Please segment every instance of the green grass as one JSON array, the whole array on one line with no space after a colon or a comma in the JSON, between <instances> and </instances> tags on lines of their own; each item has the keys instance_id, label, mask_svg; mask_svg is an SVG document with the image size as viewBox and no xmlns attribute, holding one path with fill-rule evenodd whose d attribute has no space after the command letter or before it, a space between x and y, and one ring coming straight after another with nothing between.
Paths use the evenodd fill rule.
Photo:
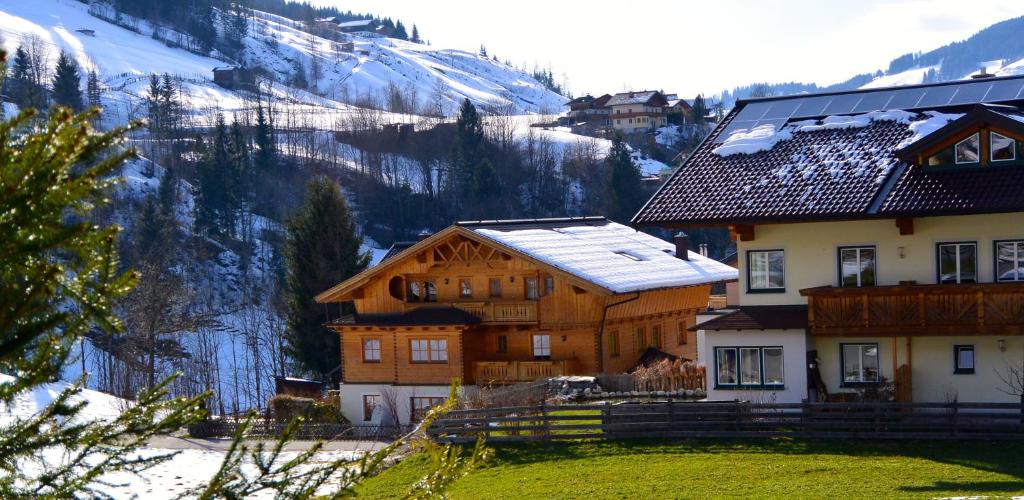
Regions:
<instances>
[{"instance_id":1,"label":"green grass","mask_svg":"<svg viewBox=\"0 0 1024 500\"><path fill-rule=\"evenodd\" d=\"M455 482L449 494L453 499L500 498L698 498L717 497L774 498L927 498L972 495L1003 497L1024 494L1024 445L1012 443L944 442L816 441L777 439L769 440L704 441L696 440L671 442L647 440L495 445L495 457L477 471ZM425 456L414 456L366 482L360 489L360 495L372 498L399 498L429 467Z\"/></svg>"}]
</instances>

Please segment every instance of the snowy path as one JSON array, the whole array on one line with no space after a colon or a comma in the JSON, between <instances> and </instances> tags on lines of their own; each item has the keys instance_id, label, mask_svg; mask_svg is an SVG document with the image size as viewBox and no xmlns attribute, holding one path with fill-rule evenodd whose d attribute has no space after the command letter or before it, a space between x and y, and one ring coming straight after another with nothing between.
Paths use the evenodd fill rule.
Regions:
<instances>
[{"instance_id":1,"label":"snowy path","mask_svg":"<svg viewBox=\"0 0 1024 500\"><path fill-rule=\"evenodd\" d=\"M191 450L224 451L228 449L231 443L231 439L203 439L166 436L160 436L149 441L148 448L172 450ZM322 449L327 452L371 452L380 450L389 443L374 441L327 441ZM312 441L291 441L283 448L287 451L300 451L308 449L313 443ZM272 445L273 441L264 441L268 447Z\"/></svg>"}]
</instances>

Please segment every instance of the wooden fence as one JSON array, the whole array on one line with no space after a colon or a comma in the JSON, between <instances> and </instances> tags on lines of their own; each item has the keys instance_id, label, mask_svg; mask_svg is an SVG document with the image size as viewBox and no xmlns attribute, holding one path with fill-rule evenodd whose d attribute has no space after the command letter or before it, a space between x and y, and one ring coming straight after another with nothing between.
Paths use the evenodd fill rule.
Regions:
<instances>
[{"instance_id":1,"label":"wooden fence","mask_svg":"<svg viewBox=\"0 0 1024 500\"><path fill-rule=\"evenodd\" d=\"M414 428L410 425L392 426L305 423L298 426L292 437L296 440L324 440L341 441L348 440L371 441L391 441L409 432ZM229 438L234 436L238 429L244 422L245 418L219 418L202 421L189 426L189 435L198 438ZM277 439L289 424L272 419L258 418L253 420L252 424L245 436L251 438L262 438Z\"/></svg>"},{"instance_id":2,"label":"wooden fence","mask_svg":"<svg viewBox=\"0 0 1024 500\"><path fill-rule=\"evenodd\" d=\"M661 402L640 403L565 405L542 405L452 411L436 421L427 431L430 436L442 442L458 443L473 442L481 435L488 441L503 442L597 438L716 438L771 437L897 439L977 439L1024 440L1024 403L836 403L764 404L737 402Z\"/></svg>"}]
</instances>

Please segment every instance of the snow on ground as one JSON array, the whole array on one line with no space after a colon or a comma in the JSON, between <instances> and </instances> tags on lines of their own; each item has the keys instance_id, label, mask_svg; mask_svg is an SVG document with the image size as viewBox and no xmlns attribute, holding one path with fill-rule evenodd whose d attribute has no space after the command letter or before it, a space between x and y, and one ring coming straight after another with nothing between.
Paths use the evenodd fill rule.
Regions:
<instances>
[{"instance_id":1,"label":"snow on ground","mask_svg":"<svg viewBox=\"0 0 1024 500\"><path fill-rule=\"evenodd\" d=\"M0 425L8 424L15 419L24 419L32 417L51 403L60 394L74 385L68 382L62 381L40 385L31 391L20 394L14 401L12 405L6 407L0 402ZM72 403L84 401L88 403L79 415L84 421L101 420L109 421L118 417L122 409L131 403L111 395L88 389L83 389L80 393L71 398ZM0 374L0 384L9 384L14 381L14 377L4 374Z\"/></svg>"},{"instance_id":2,"label":"snow on ground","mask_svg":"<svg viewBox=\"0 0 1024 500\"><path fill-rule=\"evenodd\" d=\"M866 89L905 85L919 84L923 82L925 76L929 70L939 71L940 66L930 66L910 69L894 74L881 76L874 79L870 82L859 88Z\"/></svg>"}]
</instances>

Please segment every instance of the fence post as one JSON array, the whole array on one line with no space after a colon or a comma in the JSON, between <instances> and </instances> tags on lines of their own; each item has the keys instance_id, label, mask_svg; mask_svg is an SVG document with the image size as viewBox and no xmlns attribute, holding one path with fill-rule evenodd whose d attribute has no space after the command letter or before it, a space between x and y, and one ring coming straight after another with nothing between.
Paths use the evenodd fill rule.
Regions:
<instances>
[{"instance_id":1,"label":"fence post","mask_svg":"<svg viewBox=\"0 0 1024 500\"><path fill-rule=\"evenodd\" d=\"M667 416L667 430L674 430L674 403L670 397L667 403L668 407Z\"/></svg>"},{"instance_id":2,"label":"fence post","mask_svg":"<svg viewBox=\"0 0 1024 500\"><path fill-rule=\"evenodd\" d=\"M548 414L546 408L545 401L543 398L540 403L540 406L542 418L542 425L543 429L542 434L547 441L550 437L550 431L548 419Z\"/></svg>"}]
</instances>

